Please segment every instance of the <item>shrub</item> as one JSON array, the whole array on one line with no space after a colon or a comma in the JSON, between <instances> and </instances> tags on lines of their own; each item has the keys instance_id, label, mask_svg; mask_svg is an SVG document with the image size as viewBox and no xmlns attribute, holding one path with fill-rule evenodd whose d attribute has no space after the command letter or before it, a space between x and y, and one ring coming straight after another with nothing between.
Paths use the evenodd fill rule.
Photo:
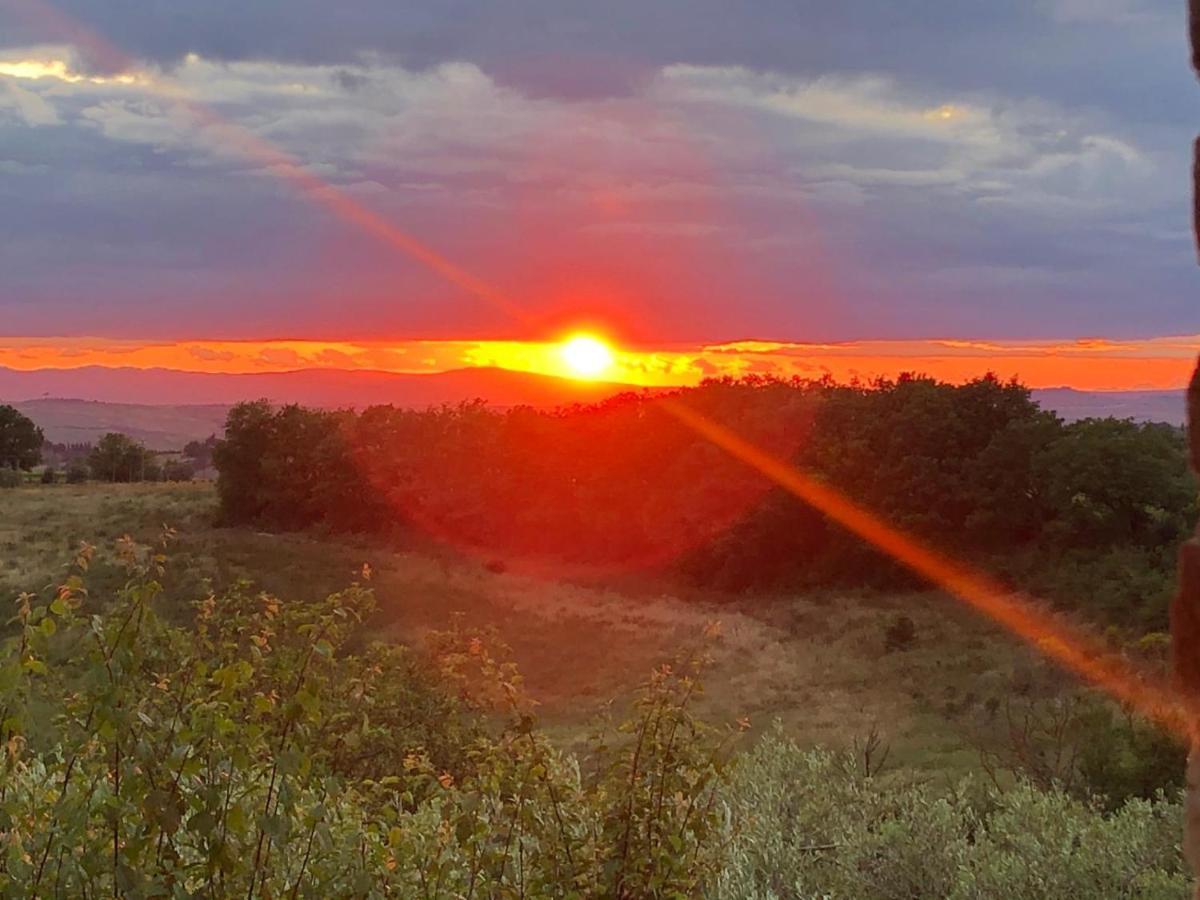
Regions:
<instances>
[{"instance_id":1,"label":"shrub","mask_svg":"<svg viewBox=\"0 0 1200 900\"><path fill-rule=\"evenodd\" d=\"M57 477L57 472L53 467L47 466L40 475L40 482L43 484L52 484L56 483Z\"/></svg>"},{"instance_id":2,"label":"shrub","mask_svg":"<svg viewBox=\"0 0 1200 900\"><path fill-rule=\"evenodd\" d=\"M194 474L194 470L192 466L185 462L170 460L163 465L161 471L161 480L169 482L189 482L193 480Z\"/></svg>"},{"instance_id":3,"label":"shrub","mask_svg":"<svg viewBox=\"0 0 1200 900\"><path fill-rule=\"evenodd\" d=\"M69 484L79 484L88 481L89 475L89 469L83 462L74 462L68 468L66 472L66 482Z\"/></svg>"},{"instance_id":4,"label":"shrub","mask_svg":"<svg viewBox=\"0 0 1200 900\"><path fill-rule=\"evenodd\" d=\"M1132 801L1110 815L1061 793L1021 784L1009 791L992 790L982 796L969 781L946 793L909 777L864 777L853 758L799 748L776 729L737 763L727 796L739 829L730 831L730 860L713 893L720 898L860 898L868 900L903 897L1026 900L1105 897L1185 900L1191 884L1178 844L1183 820L1180 803L1164 800Z\"/></svg>"},{"instance_id":5,"label":"shrub","mask_svg":"<svg viewBox=\"0 0 1200 900\"><path fill-rule=\"evenodd\" d=\"M4 467L0 467L0 488L15 488L24 485L24 477L20 470Z\"/></svg>"},{"instance_id":6,"label":"shrub","mask_svg":"<svg viewBox=\"0 0 1200 900\"><path fill-rule=\"evenodd\" d=\"M715 878L723 858L722 793L726 780L724 741L690 716L698 663L657 670L647 682L629 722L591 747L588 767L555 749L536 727L513 666L494 658L478 636L454 631L435 641L437 669L422 669L403 648L378 646L351 653L361 621L372 611L371 593L359 585L315 603L287 603L244 586L198 601L189 627L173 626L157 615L166 557L126 541L119 548L131 577L106 605L87 594L83 578L93 555L85 546L69 579L49 598L21 594L13 632L0 652L0 742L6 749L0 808L0 892L8 896L524 896L697 897ZM508 724L491 737L473 728L456 695L492 703ZM54 732L41 738L31 725L52 715Z\"/></svg>"}]
</instances>

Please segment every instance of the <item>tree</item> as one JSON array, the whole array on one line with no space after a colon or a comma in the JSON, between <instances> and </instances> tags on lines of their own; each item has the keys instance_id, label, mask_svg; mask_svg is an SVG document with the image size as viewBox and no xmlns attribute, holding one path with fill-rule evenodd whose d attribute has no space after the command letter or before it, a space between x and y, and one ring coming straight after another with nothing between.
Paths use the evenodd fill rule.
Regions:
<instances>
[{"instance_id":1,"label":"tree","mask_svg":"<svg viewBox=\"0 0 1200 900\"><path fill-rule=\"evenodd\" d=\"M143 445L121 433L107 433L97 444L90 453L88 460L93 479L112 482L130 482L146 480L157 468L152 459L152 455Z\"/></svg>"},{"instance_id":2,"label":"tree","mask_svg":"<svg viewBox=\"0 0 1200 900\"><path fill-rule=\"evenodd\" d=\"M191 461L194 467L200 469L210 467L213 462L213 453L219 441L215 435L211 435L203 441L194 440L187 443L184 447L182 452L184 457Z\"/></svg>"},{"instance_id":3,"label":"tree","mask_svg":"<svg viewBox=\"0 0 1200 900\"><path fill-rule=\"evenodd\" d=\"M41 448L44 441L43 432L27 417L11 406L0 405L0 467L29 470L41 461Z\"/></svg>"}]
</instances>

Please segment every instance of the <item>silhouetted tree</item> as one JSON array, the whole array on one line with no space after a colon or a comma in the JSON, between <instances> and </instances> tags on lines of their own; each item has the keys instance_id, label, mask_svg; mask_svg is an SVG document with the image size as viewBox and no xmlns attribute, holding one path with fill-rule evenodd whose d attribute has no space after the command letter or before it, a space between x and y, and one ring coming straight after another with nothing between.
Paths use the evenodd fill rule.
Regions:
<instances>
[{"instance_id":1,"label":"silhouetted tree","mask_svg":"<svg viewBox=\"0 0 1200 900\"><path fill-rule=\"evenodd\" d=\"M0 467L29 470L40 462L42 445L44 441L43 432L27 417L12 406L0 405Z\"/></svg>"}]
</instances>

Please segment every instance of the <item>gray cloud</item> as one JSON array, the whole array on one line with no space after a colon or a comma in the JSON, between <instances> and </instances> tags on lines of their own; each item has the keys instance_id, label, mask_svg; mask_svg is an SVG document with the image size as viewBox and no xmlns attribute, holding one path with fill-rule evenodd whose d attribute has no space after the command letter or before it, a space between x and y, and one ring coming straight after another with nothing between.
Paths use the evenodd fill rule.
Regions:
<instances>
[{"instance_id":1,"label":"gray cloud","mask_svg":"<svg viewBox=\"0 0 1200 900\"><path fill-rule=\"evenodd\" d=\"M570 8L544 0L513 3L321 4L180 4L154 0L130 11L94 0L62 5L105 32L229 120L294 155L307 170L389 217L521 299L537 322L555 323L575 308L608 314L640 337L720 340L748 333L802 339L963 334L1002 336L1194 332L1195 277L1186 240L1185 151L1198 105L1190 86L1178 10L1172 0L1041 0L1015 5L930 1L916 10L877 0L826 4L765 1L731 7L706 0ZM8 327L27 332L256 334L378 330L400 334L516 334L519 326L313 208L213 122L198 120L154 84L121 83L37 22L0 23L0 307ZM38 79L4 74L4 60L65 58L67 72Z\"/></svg>"}]
</instances>

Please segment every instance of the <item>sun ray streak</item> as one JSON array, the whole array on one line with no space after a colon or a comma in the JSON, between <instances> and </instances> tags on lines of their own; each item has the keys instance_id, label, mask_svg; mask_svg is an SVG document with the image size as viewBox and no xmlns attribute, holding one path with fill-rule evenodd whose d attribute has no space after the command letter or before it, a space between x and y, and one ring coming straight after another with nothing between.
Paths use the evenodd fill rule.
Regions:
<instances>
[{"instance_id":1,"label":"sun ray streak","mask_svg":"<svg viewBox=\"0 0 1200 900\"><path fill-rule=\"evenodd\" d=\"M0 0L0 5L14 9L22 18L49 29L84 52L94 64L115 72L136 73L140 82L171 102L224 143L248 158L263 164L268 171L289 182L312 201L372 238L418 262L448 282L521 322L529 322L529 315L513 300L337 187L313 174L291 155L192 97L179 85L161 74L141 69L133 57L85 24L40 0Z\"/></svg>"},{"instance_id":2,"label":"sun ray streak","mask_svg":"<svg viewBox=\"0 0 1200 900\"><path fill-rule=\"evenodd\" d=\"M666 400L666 409L683 423L726 452L756 470L839 525L868 542L925 579L961 599L1090 684L1107 692L1111 697L1187 740L1192 739L1195 707L1183 699L1166 678L1136 669L1127 660L1108 651L1101 641L1039 608L1037 604L897 529L830 486L766 452L677 400Z\"/></svg>"}]
</instances>

